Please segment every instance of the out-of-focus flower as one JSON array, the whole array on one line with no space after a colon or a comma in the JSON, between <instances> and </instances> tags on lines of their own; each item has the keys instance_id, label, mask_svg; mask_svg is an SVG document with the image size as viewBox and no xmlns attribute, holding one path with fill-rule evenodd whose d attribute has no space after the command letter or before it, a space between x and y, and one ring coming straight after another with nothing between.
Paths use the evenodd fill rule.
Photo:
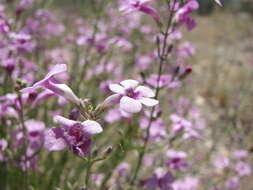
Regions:
<instances>
[{"instance_id":1,"label":"out-of-focus flower","mask_svg":"<svg viewBox=\"0 0 253 190\"><path fill-rule=\"evenodd\" d=\"M142 183L146 186L146 188L150 190L155 190L153 189L159 188L161 190L173 190L172 185L174 178L171 172L166 172L161 168L157 168L154 173L152 177L144 180L143 181Z\"/></svg>"},{"instance_id":2,"label":"out-of-focus flower","mask_svg":"<svg viewBox=\"0 0 253 190\"><path fill-rule=\"evenodd\" d=\"M242 176L249 176L251 173L251 169L250 165L244 162L240 161L241 162L238 162L235 166L236 173L237 171L239 175Z\"/></svg>"},{"instance_id":3,"label":"out-of-focus flower","mask_svg":"<svg viewBox=\"0 0 253 190\"><path fill-rule=\"evenodd\" d=\"M95 184L98 186L102 183L102 181L104 178L105 177L104 174L98 173L97 174L93 174L91 175L91 179L94 183Z\"/></svg>"},{"instance_id":4,"label":"out-of-focus flower","mask_svg":"<svg viewBox=\"0 0 253 190\"><path fill-rule=\"evenodd\" d=\"M191 177L186 177L185 179L181 180L175 181L172 186L173 188L173 190L198 190L199 182L199 180L195 178Z\"/></svg>"},{"instance_id":5,"label":"out-of-focus flower","mask_svg":"<svg viewBox=\"0 0 253 190\"><path fill-rule=\"evenodd\" d=\"M240 184L239 178L235 176L236 177L231 177L227 180L225 184L226 188L231 189L231 190L234 189L238 189Z\"/></svg>"},{"instance_id":6,"label":"out-of-focus flower","mask_svg":"<svg viewBox=\"0 0 253 190\"><path fill-rule=\"evenodd\" d=\"M123 162L116 168L116 172L121 176L127 176L128 172L129 172L130 166L127 162Z\"/></svg>"},{"instance_id":7,"label":"out-of-focus flower","mask_svg":"<svg viewBox=\"0 0 253 190\"><path fill-rule=\"evenodd\" d=\"M175 17L179 24L186 24L186 26L188 30L192 30L196 25L196 24L195 20L191 18L189 14L194 11L198 9L199 5L197 1L198 0L189 0L184 6L178 9L175 15Z\"/></svg>"},{"instance_id":8,"label":"out-of-focus flower","mask_svg":"<svg viewBox=\"0 0 253 190\"><path fill-rule=\"evenodd\" d=\"M152 107L158 104L158 100L152 99L155 95L155 93L149 88L141 85L140 86L138 81L129 79L130 80L125 80L119 83L121 84L110 84L109 89L113 92L117 94L115 95L117 96L113 95L116 100L118 98L120 102L120 108L124 111L128 113L135 113L140 112L142 108L142 104L146 105L144 106Z\"/></svg>"},{"instance_id":9,"label":"out-of-focus flower","mask_svg":"<svg viewBox=\"0 0 253 190\"><path fill-rule=\"evenodd\" d=\"M62 96L68 100L76 104L79 104L80 100L79 99L73 92L70 87L69 87L65 84L59 82L55 77L58 75L67 71L67 66L64 64L58 64L53 67L45 77L45 78L35 83L32 87L28 87L21 90L21 92L28 92L35 89L40 88L42 88L50 90L56 94Z\"/></svg>"},{"instance_id":10,"label":"out-of-focus flower","mask_svg":"<svg viewBox=\"0 0 253 190\"><path fill-rule=\"evenodd\" d=\"M186 161L187 154L185 152L172 150L168 150L167 152L167 156L170 158L166 161L167 168L168 166L169 168L178 170L182 171L186 171L188 167L188 165Z\"/></svg>"},{"instance_id":11,"label":"out-of-focus flower","mask_svg":"<svg viewBox=\"0 0 253 190\"><path fill-rule=\"evenodd\" d=\"M145 4L146 3L152 0L121 0L120 11L121 11L126 14L135 11L139 11L149 15L157 22L160 23L160 17L156 10L150 6Z\"/></svg>"},{"instance_id":12,"label":"out-of-focus flower","mask_svg":"<svg viewBox=\"0 0 253 190\"><path fill-rule=\"evenodd\" d=\"M97 134L101 133L103 130L99 123L95 121L89 120L87 120L81 123L81 122L68 119L61 116L55 116L54 118L55 122L63 126L63 128L58 127L54 127L49 129L45 132L45 148L50 151L58 151L62 150L68 146L72 152L82 157L86 156L89 151L91 144L91 136Z\"/></svg>"},{"instance_id":13,"label":"out-of-focus flower","mask_svg":"<svg viewBox=\"0 0 253 190\"><path fill-rule=\"evenodd\" d=\"M213 163L216 168L219 169L223 169L228 167L230 162L228 158L224 156L220 156L216 157Z\"/></svg>"},{"instance_id":14,"label":"out-of-focus flower","mask_svg":"<svg viewBox=\"0 0 253 190\"><path fill-rule=\"evenodd\" d=\"M241 159L246 158L248 156L248 152L245 150L235 150L233 153L233 154L235 158L240 160Z\"/></svg>"}]
</instances>

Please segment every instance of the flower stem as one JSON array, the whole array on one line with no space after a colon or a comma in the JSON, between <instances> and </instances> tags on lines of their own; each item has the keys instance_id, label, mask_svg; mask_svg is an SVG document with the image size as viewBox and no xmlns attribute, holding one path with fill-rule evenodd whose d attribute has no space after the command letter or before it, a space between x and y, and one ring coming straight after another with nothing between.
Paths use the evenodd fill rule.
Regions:
<instances>
[{"instance_id":1,"label":"flower stem","mask_svg":"<svg viewBox=\"0 0 253 190\"><path fill-rule=\"evenodd\" d=\"M157 43L157 47L159 54L159 65L157 74L158 74L156 87L155 92L155 99L157 99L160 91L160 85L159 85L162 73L164 63L165 63L169 52L167 50L167 39L169 35L169 29L171 28L172 24L172 20L174 13L175 0L174 1L173 6L171 10L169 18L167 24L164 34L163 42L162 46L162 50L160 53L160 43ZM151 111L150 117L148 125L146 132L146 135L144 141L143 146L140 152L139 151L139 155L136 168L135 168L133 176L130 182L131 188L132 190L135 185L136 180L138 176L141 166L142 165L144 156L146 151L150 136L150 130L152 122L154 118L153 115L155 110L154 106Z\"/></svg>"}]
</instances>

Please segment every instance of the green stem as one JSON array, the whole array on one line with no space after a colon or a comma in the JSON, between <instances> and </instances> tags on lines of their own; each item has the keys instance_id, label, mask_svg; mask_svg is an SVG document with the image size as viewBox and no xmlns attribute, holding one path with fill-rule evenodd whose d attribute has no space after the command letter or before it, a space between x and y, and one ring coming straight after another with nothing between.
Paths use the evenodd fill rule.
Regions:
<instances>
[{"instance_id":1,"label":"green stem","mask_svg":"<svg viewBox=\"0 0 253 190\"><path fill-rule=\"evenodd\" d=\"M174 8L176 0L174 0L173 8L172 9L169 17L164 35L164 36L161 55L159 55L159 60L158 75L156 87L155 92L155 97L153 98L157 99L160 91L160 85L159 85L162 73L164 62L166 62L167 57L169 52L167 52L167 39L169 35L169 30L172 24L172 20L174 13ZM137 160L137 165L134 171L133 177L130 182L131 189L133 189L134 186L140 170L143 160L147 147L149 140L150 134L150 130L153 119L154 119L153 116L155 110L154 106L151 111L149 122L146 132L146 136L145 137L143 146L140 152L139 153L138 162ZM160 45L159 43L157 44L158 52L160 52Z\"/></svg>"}]
</instances>

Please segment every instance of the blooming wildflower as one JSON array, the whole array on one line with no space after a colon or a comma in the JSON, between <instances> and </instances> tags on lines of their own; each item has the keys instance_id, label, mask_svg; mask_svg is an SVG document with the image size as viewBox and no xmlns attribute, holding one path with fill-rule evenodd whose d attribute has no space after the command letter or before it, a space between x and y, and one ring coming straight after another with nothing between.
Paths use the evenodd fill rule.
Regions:
<instances>
[{"instance_id":1,"label":"blooming wildflower","mask_svg":"<svg viewBox=\"0 0 253 190\"><path fill-rule=\"evenodd\" d=\"M104 174L99 173L97 174L93 174L91 175L91 179L94 183L95 184L98 186L101 185L102 181L104 178L105 177Z\"/></svg>"},{"instance_id":2,"label":"blooming wildflower","mask_svg":"<svg viewBox=\"0 0 253 190\"><path fill-rule=\"evenodd\" d=\"M193 128L192 122L189 121L175 114L172 114L170 117L170 118L172 121L173 122L172 127L172 134L176 135L177 134L182 131L184 132L183 137L183 138L187 139L191 137L199 137L199 133Z\"/></svg>"},{"instance_id":3,"label":"blooming wildflower","mask_svg":"<svg viewBox=\"0 0 253 190\"><path fill-rule=\"evenodd\" d=\"M49 129L45 132L45 148L50 151L58 151L62 150L68 146L71 150L74 153L82 157L86 156L90 148L91 142L91 136L95 134L101 133L103 130L99 123L95 121L89 120L87 120L81 123L81 122L68 119L61 116L55 116L54 118L55 122L63 126L63 128L58 127L54 127Z\"/></svg>"},{"instance_id":4,"label":"blooming wildflower","mask_svg":"<svg viewBox=\"0 0 253 190\"><path fill-rule=\"evenodd\" d=\"M147 187L147 189L153 190L157 188L159 188L161 190L173 190L172 185L174 178L170 172L166 172L161 168L157 168L154 173L152 177L144 180L143 181L142 183Z\"/></svg>"},{"instance_id":5,"label":"blooming wildflower","mask_svg":"<svg viewBox=\"0 0 253 190\"><path fill-rule=\"evenodd\" d=\"M237 171L239 175L242 176L249 176L251 173L251 169L250 165L244 162L240 161L241 162L238 162L235 166L236 173Z\"/></svg>"},{"instance_id":6,"label":"blooming wildflower","mask_svg":"<svg viewBox=\"0 0 253 190\"><path fill-rule=\"evenodd\" d=\"M142 104L146 105L144 106L152 107L158 104L158 101L152 98L155 96L155 95L153 91L149 88L141 85L140 86L138 81L129 79L130 80L125 80L119 83L121 84L110 84L109 88L112 92L116 93L116 96L114 95L111 96L115 96L115 100L117 97L120 101L120 108L124 111L128 113L135 113L140 112L142 108Z\"/></svg>"},{"instance_id":7,"label":"blooming wildflower","mask_svg":"<svg viewBox=\"0 0 253 190\"><path fill-rule=\"evenodd\" d=\"M160 17L155 9L150 6L144 4L152 0L122 0L121 3L120 7L120 11L121 11L126 14L135 11L139 11L149 15L157 22L160 23Z\"/></svg>"},{"instance_id":8,"label":"blooming wildflower","mask_svg":"<svg viewBox=\"0 0 253 190\"><path fill-rule=\"evenodd\" d=\"M199 180L195 178L191 177L187 177L182 180L179 180L173 183L172 188L173 186L173 190L198 190L199 182Z\"/></svg>"},{"instance_id":9,"label":"blooming wildflower","mask_svg":"<svg viewBox=\"0 0 253 190\"><path fill-rule=\"evenodd\" d=\"M188 167L188 165L186 161L187 154L184 152L180 151L168 150L167 153L168 158L169 156L169 160L166 161L167 168L168 167L172 169L180 170L181 171L185 171Z\"/></svg>"},{"instance_id":10,"label":"blooming wildflower","mask_svg":"<svg viewBox=\"0 0 253 190\"><path fill-rule=\"evenodd\" d=\"M156 141L158 141L166 137L166 129L165 131L166 126L164 122L161 118L159 118L153 121L152 122L150 128L150 139ZM145 117L143 117L142 119L141 117L139 124L140 122L140 127L144 129L148 129L147 128L149 124L149 119Z\"/></svg>"},{"instance_id":11,"label":"blooming wildflower","mask_svg":"<svg viewBox=\"0 0 253 190\"><path fill-rule=\"evenodd\" d=\"M235 158L240 160L241 159L246 158L248 156L248 152L245 150L235 150L233 153L233 154Z\"/></svg>"},{"instance_id":12,"label":"blooming wildflower","mask_svg":"<svg viewBox=\"0 0 253 190\"><path fill-rule=\"evenodd\" d=\"M175 18L178 20L179 24L186 24L186 26L188 30L192 30L196 25L196 22L188 15L192 12L198 9L199 5L197 1L195 0L191 0L189 1L182 7L178 9L175 15Z\"/></svg>"},{"instance_id":13,"label":"blooming wildflower","mask_svg":"<svg viewBox=\"0 0 253 190\"><path fill-rule=\"evenodd\" d=\"M232 189L230 190L234 189L238 189L240 184L239 179L239 178L235 176L236 177L231 177L226 181L225 185L227 189Z\"/></svg>"},{"instance_id":14,"label":"blooming wildflower","mask_svg":"<svg viewBox=\"0 0 253 190\"><path fill-rule=\"evenodd\" d=\"M124 162L123 162L116 168L116 172L121 176L127 176L128 172L130 168L130 165L128 163Z\"/></svg>"},{"instance_id":15,"label":"blooming wildflower","mask_svg":"<svg viewBox=\"0 0 253 190\"><path fill-rule=\"evenodd\" d=\"M230 162L228 158L223 156L220 156L216 157L213 163L216 168L219 169L223 169L228 167Z\"/></svg>"},{"instance_id":16,"label":"blooming wildflower","mask_svg":"<svg viewBox=\"0 0 253 190\"><path fill-rule=\"evenodd\" d=\"M32 155L40 148L44 141L44 134L45 124L43 122L34 120L27 120L26 122L25 120L25 125L27 132L28 139L29 143L27 149L27 156L31 156Z\"/></svg>"},{"instance_id":17,"label":"blooming wildflower","mask_svg":"<svg viewBox=\"0 0 253 190\"><path fill-rule=\"evenodd\" d=\"M45 77L45 78L35 83L32 87L28 87L21 90L21 92L28 92L35 89L40 88L42 88L50 90L56 94L62 96L68 100L76 104L79 104L79 99L67 85L62 83L59 83L55 77L55 76L64 72L66 72L67 68L65 64L58 64L53 67Z\"/></svg>"}]
</instances>

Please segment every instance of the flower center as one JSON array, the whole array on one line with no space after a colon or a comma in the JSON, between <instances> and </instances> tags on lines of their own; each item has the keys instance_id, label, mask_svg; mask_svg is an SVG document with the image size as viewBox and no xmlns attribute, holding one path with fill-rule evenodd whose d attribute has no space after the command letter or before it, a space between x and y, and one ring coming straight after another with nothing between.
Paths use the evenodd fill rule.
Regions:
<instances>
[{"instance_id":1,"label":"flower center","mask_svg":"<svg viewBox=\"0 0 253 190\"><path fill-rule=\"evenodd\" d=\"M130 89L127 89L125 93L126 93L127 96L132 98L135 99L139 96L139 92L135 92L132 88L128 88Z\"/></svg>"}]
</instances>

